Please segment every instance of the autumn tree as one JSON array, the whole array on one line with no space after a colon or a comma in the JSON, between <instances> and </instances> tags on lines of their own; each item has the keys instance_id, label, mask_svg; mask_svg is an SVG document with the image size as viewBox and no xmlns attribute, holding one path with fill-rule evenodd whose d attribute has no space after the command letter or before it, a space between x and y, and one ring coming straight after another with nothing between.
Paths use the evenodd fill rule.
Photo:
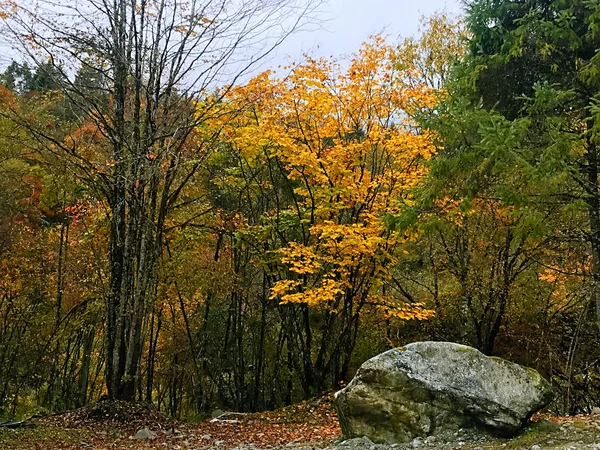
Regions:
<instances>
[{"instance_id":1,"label":"autumn tree","mask_svg":"<svg viewBox=\"0 0 600 450\"><path fill-rule=\"evenodd\" d=\"M419 29L419 36L405 38L397 47L394 54L394 58L397 64L397 68L402 71L408 82L417 83L424 83L431 88L442 91L451 77L453 64L459 61L466 51L467 32L462 17L455 16L439 12L428 17L422 17Z\"/></svg>"},{"instance_id":2,"label":"autumn tree","mask_svg":"<svg viewBox=\"0 0 600 450\"><path fill-rule=\"evenodd\" d=\"M102 231L95 236L98 221L97 205L82 193L75 179L55 164L41 158L30 135L25 130L3 115L0 121L2 148L0 167L2 178L0 185L1 234L0 267L0 314L2 318L0 337L0 359L2 363L0 395L0 414L12 415L22 403L33 403L48 408L70 408L84 404L89 397L89 392L97 390L91 362L93 352L99 349L93 339L102 314L101 283L102 258L97 257L94 248L102 238ZM18 105L29 115L50 117L49 113L55 106L49 91L54 88L53 84L39 81L35 83L12 84L13 91L2 86L2 113ZM45 71L44 66L30 72L27 79L44 80L37 71ZM13 64L2 76L16 72ZM97 358L98 367L102 367L102 358Z\"/></svg>"},{"instance_id":3,"label":"autumn tree","mask_svg":"<svg viewBox=\"0 0 600 450\"><path fill-rule=\"evenodd\" d=\"M566 5L561 2L541 2L529 1L522 4L511 3L504 6L494 3L471 2L469 24L474 33L471 45L473 55L472 66L479 67L475 85L486 107L494 107L516 126L527 127L529 132L522 143L531 153L526 159L536 170L539 178L545 177L546 191L563 197L562 205L569 198L587 205L587 223L581 230L579 237L587 240L590 244L591 270L597 314L600 313L600 291L599 200L598 187L596 106L598 87L598 6L584 2L576 2ZM492 27L483 24L491 21L496 24Z\"/></svg>"},{"instance_id":4,"label":"autumn tree","mask_svg":"<svg viewBox=\"0 0 600 450\"><path fill-rule=\"evenodd\" d=\"M46 152L63 159L97 198L104 201L109 211L109 292L106 296L106 383L110 397L132 400L139 382L140 361L148 327L148 312L156 296L158 267L163 250L163 227L170 212L177 207L183 190L210 152L216 136L199 133L200 125L213 115L226 90L216 96L207 94L223 83L230 85L266 56L290 33L309 18L316 2L288 0L241 2L196 0L189 2L162 0L157 3L117 1L107 3L91 0L75 5L60 5L50 12L38 9L35 2L21 2L7 10L7 26L14 43L22 47L38 65L44 63L52 67L52 76L63 96L77 116L76 126L85 132L72 134L64 122L56 135L43 123L33 123L16 108L12 112L12 119L28 130ZM88 83L73 77L73 71L86 72ZM275 26L282 32L273 33Z\"/></svg>"},{"instance_id":5,"label":"autumn tree","mask_svg":"<svg viewBox=\"0 0 600 450\"><path fill-rule=\"evenodd\" d=\"M589 322L591 307L588 300L597 296L594 218L597 200L595 157L597 11L589 2L509 1L468 1L466 52L455 61L444 84L445 98L433 112L418 116L420 125L435 130L439 151L431 165L427 182L419 198L420 226L425 229L425 239L415 253L420 254L402 275L402 281L414 291L437 299L441 307L431 330L436 337L468 342L485 351L509 356L549 372L561 384L567 409L573 407L571 383L573 369L586 373L599 361L591 349L584 358L575 354L591 348ZM531 352L513 350L525 341Z\"/></svg>"},{"instance_id":6,"label":"autumn tree","mask_svg":"<svg viewBox=\"0 0 600 450\"><path fill-rule=\"evenodd\" d=\"M245 86L233 90L227 98L235 112L235 120L230 121L223 135L239 159L242 188L251 196L271 196L271 208L260 207L260 215L251 214L245 231L240 234L240 244L253 248L268 279L271 300L278 303L293 366L301 380L306 395L325 387L327 378L334 384L348 377L362 313L367 310L379 315L404 319L424 319L432 314L419 302L412 303L386 286L391 268L398 258L397 245L416 236L389 228L385 220L398 214L412 202L411 189L420 182L426 170L424 164L435 152L431 133L420 132L408 114L417 108L431 107L435 101L433 93L425 84L411 85L404 82L402 72L396 71L391 48L379 37L375 37L354 56L346 70L336 63L308 58L281 78L270 72L263 73ZM321 325L317 342L313 342L312 312L319 312ZM263 172L259 178L251 173Z\"/></svg>"}]
</instances>

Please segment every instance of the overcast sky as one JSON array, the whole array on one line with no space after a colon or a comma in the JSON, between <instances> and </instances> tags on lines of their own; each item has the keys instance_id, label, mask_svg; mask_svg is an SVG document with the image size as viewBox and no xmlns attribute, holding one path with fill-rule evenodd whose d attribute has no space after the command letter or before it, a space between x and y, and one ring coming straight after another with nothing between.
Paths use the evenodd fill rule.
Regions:
<instances>
[{"instance_id":1,"label":"overcast sky","mask_svg":"<svg viewBox=\"0 0 600 450\"><path fill-rule=\"evenodd\" d=\"M338 57L348 55L356 51L365 40L371 35L382 32L392 41L400 37L416 36L418 29L420 16L427 16L440 11L458 14L462 12L460 0L329 0L327 5L322 7L323 17L330 19L321 25L322 30L312 30L298 33L287 40L277 52L275 60L284 60L287 55L297 59L305 52L318 56L333 56Z\"/></svg>"},{"instance_id":2,"label":"overcast sky","mask_svg":"<svg viewBox=\"0 0 600 450\"><path fill-rule=\"evenodd\" d=\"M325 57L332 56L340 59L357 51L362 43L371 35L381 33L388 37L390 42L398 41L400 37L417 36L420 18L440 11L455 14L461 14L461 0L326 0L318 12L319 26L312 26L305 31L299 31L290 37L268 58L252 70L253 73L285 64L290 61L299 61L304 52L316 57ZM17 54L0 38L0 68L5 67ZM68 2L73 0L58 0L58 3Z\"/></svg>"}]
</instances>

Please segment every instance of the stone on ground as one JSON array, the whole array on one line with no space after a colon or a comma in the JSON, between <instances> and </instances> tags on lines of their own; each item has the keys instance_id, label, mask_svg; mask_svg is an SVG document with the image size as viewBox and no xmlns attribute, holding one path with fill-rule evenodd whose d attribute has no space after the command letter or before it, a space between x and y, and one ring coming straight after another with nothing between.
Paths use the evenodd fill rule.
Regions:
<instances>
[{"instance_id":1,"label":"stone on ground","mask_svg":"<svg viewBox=\"0 0 600 450\"><path fill-rule=\"evenodd\" d=\"M369 360L362 365L351 383L335 395L335 402L344 438L348 439L365 436L375 442L390 443L410 442L417 437L451 433L463 428L480 428L493 434L509 436L519 431L534 413L549 404L553 397L549 383L536 371L499 358L485 356L474 348L447 342L417 342L398 349L392 349Z\"/></svg>"},{"instance_id":2,"label":"stone on ground","mask_svg":"<svg viewBox=\"0 0 600 450\"><path fill-rule=\"evenodd\" d=\"M156 439L158 435L154 432L148 429L139 429L135 435L136 440L137 439Z\"/></svg>"}]
</instances>

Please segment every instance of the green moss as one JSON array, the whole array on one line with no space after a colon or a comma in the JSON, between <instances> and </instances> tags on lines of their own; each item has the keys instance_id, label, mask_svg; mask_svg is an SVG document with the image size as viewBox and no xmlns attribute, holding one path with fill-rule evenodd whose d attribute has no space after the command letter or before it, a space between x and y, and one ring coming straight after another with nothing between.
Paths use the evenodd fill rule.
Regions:
<instances>
[{"instance_id":1,"label":"green moss","mask_svg":"<svg viewBox=\"0 0 600 450\"><path fill-rule=\"evenodd\" d=\"M532 446L536 444L544 446L544 442L548 440L555 433L560 429L559 425L546 420L542 420L538 422L529 424L519 435L512 439L505 441L505 447L503 444L503 448L510 449L530 448Z\"/></svg>"},{"instance_id":2,"label":"green moss","mask_svg":"<svg viewBox=\"0 0 600 450\"><path fill-rule=\"evenodd\" d=\"M530 429L540 433L551 433L556 432L560 430L560 425L554 422L547 420L541 420L528 426L528 429Z\"/></svg>"},{"instance_id":3,"label":"green moss","mask_svg":"<svg viewBox=\"0 0 600 450\"><path fill-rule=\"evenodd\" d=\"M533 426L529 426L519 435L513 439L506 441L506 448L529 448L534 445L539 443L542 440L547 437L547 431L542 430L537 427Z\"/></svg>"},{"instance_id":4,"label":"green moss","mask_svg":"<svg viewBox=\"0 0 600 450\"><path fill-rule=\"evenodd\" d=\"M529 367L521 366L525 368L525 369L529 374L531 376L536 379L540 377L540 374L536 370Z\"/></svg>"}]
</instances>

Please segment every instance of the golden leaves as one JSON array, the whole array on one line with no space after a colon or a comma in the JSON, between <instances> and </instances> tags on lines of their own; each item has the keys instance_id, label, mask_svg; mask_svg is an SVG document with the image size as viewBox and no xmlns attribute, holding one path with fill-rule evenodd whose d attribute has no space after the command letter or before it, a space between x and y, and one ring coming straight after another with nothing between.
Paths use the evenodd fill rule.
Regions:
<instances>
[{"instance_id":1,"label":"golden leaves","mask_svg":"<svg viewBox=\"0 0 600 450\"><path fill-rule=\"evenodd\" d=\"M231 112L221 117L222 134L230 145L250 164L268 164L268 159L276 159L293 185L296 202L288 207L291 215L296 215L305 232L301 242L291 242L276 251L281 279L271 288L271 297L283 303L296 303L333 308L343 298L368 299L374 297L395 260L395 248L398 243L414 237L389 230L384 221L385 216L399 214L411 198L410 190L420 182L427 171L423 163L435 153L432 133L420 131L409 116L417 108L431 107L436 101L436 93L424 84L412 85L406 82L406 76L396 69L395 53L380 35L363 45L345 70L342 65L329 60L307 58L303 64L295 66L287 76L279 78L272 72L266 72L254 78L245 86L233 87L226 103ZM387 313L406 318L426 318L427 314L415 305L404 309L386 308Z\"/></svg>"},{"instance_id":2,"label":"golden leaves","mask_svg":"<svg viewBox=\"0 0 600 450\"><path fill-rule=\"evenodd\" d=\"M415 303L409 304L396 302L395 300L387 296L381 296L376 299L374 299L378 308L383 311L385 317L389 319L410 320L412 319L421 321L430 319L435 315L434 311L426 308L424 303Z\"/></svg>"},{"instance_id":3,"label":"golden leaves","mask_svg":"<svg viewBox=\"0 0 600 450\"><path fill-rule=\"evenodd\" d=\"M292 241L286 249L280 249L281 258L281 262L289 266L291 271L300 275L307 274L314 274L320 269L321 265L317 260L317 256L313 251L313 249Z\"/></svg>"}]
</instances>

